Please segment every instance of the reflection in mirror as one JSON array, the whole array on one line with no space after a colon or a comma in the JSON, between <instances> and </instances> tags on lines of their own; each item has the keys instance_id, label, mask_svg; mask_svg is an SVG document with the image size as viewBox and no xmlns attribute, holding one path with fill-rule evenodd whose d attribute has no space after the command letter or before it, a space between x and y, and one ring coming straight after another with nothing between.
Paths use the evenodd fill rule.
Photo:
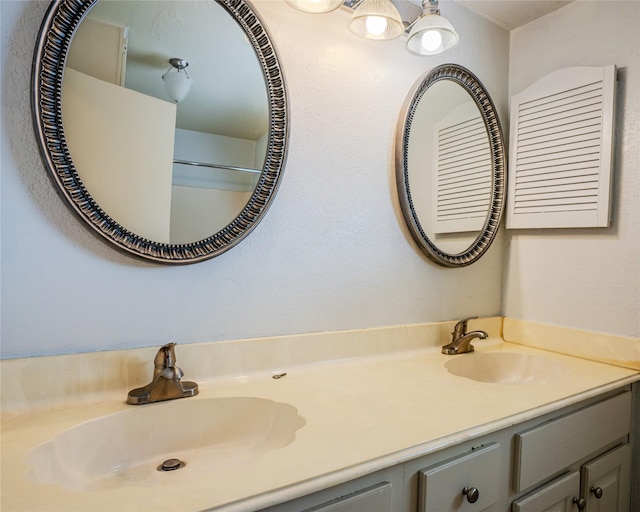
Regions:
<instances>
[{"instance_id":1,"label":"reflection in mirror","mask_svg":"<svg viewBox=\"0 0 640 512\"><path fill-rule=\"evenodd\" d=\"M49 175L68 206L96 233L129 254L163 263L195 263L227 251L251 232L264 215L277 191L285 161L288 130L286 93L278 58L260 19L244 0L201 0L155 1L105 0L84 2L54 0L45 16L37 42L32 78L32 107L38 141ZM191 86L186 96L175 103L161 78L170 69L177 74L169 59L184 59Z\"/></svg>"},{"instance_id":2,"label":"reflection in mirror","mask_svg":"<svg viewBox=\"0 0 640 512\"><path fill-rule=\"evenodd\" d=\"M469 71L457 65L446 65L435 69L420 80L407 101L398 129L396 174L403 214L413 237L423 252L431 259L444 266L461 266L469 264L481 256L492 241L498 226L503 207L504 183L504 151L501 132L496 112L486 91Z\"/></svg>"},{"instance_id":3,"label":"reflection in mirror","mask_svg":"<svg viewBox=\"0 0 640 512\"><path fill-rule=\"evenodd\" d=\"M238 24L213 1L150 1L102 0L95 4L80 25L70 47L64 75L62 104L64 128L70 152L82 180L98 204L117 222L142 237L171 244L189 243L206 238L223 228L240 213L252 194L264 162L268 132L268 101L262 72L254 51ZM192 86L184 99L176 104L169 95L162 78L173 56L185 57Z\"/></svg>"},{"instance_id":4,"label":"reflection in mirror","mask_svg":"<svg viewBox=\"0 0 640 512\"><path fill-rule=\"evenodd\" d=\"M482 228L490 205L491 191L491 156L487 132L477 106L465 89L452 81L441 81L434 84L418 103L413 120L408 146L408 171L414 205L419 219L424 219L423 228L429 239L444 251L450 253L462 252L476 239Z\"/></svg>"}]
</instances>

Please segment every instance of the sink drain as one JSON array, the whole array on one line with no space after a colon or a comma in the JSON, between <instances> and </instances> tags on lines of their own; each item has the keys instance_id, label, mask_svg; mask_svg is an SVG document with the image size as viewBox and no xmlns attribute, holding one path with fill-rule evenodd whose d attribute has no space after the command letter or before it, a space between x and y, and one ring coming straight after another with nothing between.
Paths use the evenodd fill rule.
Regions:
<instances>
[{"instance_id":1,"label":"sink drain","mask_svg":"<svg viewBox=\"0 0 640 512\"><path fill-rule=\"evenodd\" d=\"M179 459L175 458L171 458L164 461L157 469L159 471L172 471L177 470L185 466L185 462L184 462Z\"/></svg>"}]
</instances>

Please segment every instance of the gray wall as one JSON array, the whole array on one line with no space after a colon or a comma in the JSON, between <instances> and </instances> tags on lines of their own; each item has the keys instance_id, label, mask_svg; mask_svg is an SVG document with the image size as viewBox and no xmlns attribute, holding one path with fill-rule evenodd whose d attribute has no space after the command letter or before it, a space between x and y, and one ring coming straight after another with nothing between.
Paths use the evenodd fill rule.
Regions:
<instances>
[{"instance_id":1,"label":"gray wall","mask_svg":"<svg viewBox=\"0 0 640 512\"><path fill-rule=\"evenodd\" d=\"M320 17L301 13L280 2L256 1L256 8L270 30L284 68L291 107L290 148L284 178L275 203L250 237L222 256L200 264L176 268L151 265L123 256L92 236L65 208L47 179L33 135L27 93L34 42L47 2L1 1L2 28L2 358L157 345L170 341L185 343L450 320L467 315L499 315L504 244L501 236L479 263L463 269L446 269L428 262L415 247L403 223L395 187L393 143L396 125L405 97L416 80L430 68L448 61L468 67L487 85L506 124L509 34L456 4L444 0L440 6L462 36L459 48L438 58L415 57L405 51L403 38L388 43L358 39L346 29L348 14L341 10Z\"/></svg>"},{"instance_id":2,"label":"gray wall","mask_svg":"<svg viewBox=\"0 0 640 512\"><path fill-rule=\"evenodd\" d=\"M503 299L504 316L640 338L640 135L640 1L578 1L511 32L510 59L510 93L516 94L547 73L563 67L616 65L620 69L617 96L613 176L613 220L609 229L507 230L508 257Z\"/></svg>"}]
</instances>

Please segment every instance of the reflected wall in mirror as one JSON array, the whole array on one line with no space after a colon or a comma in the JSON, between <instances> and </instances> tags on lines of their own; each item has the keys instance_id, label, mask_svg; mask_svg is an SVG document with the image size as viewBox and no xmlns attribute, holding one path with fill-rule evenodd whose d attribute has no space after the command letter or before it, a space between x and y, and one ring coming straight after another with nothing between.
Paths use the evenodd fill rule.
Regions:
<instances>
[{"instance_id":1,"label":"reflected wall in mirror","mask_svg":"<svg viewBox=\"0 0 640 512\"><path fill-rule=\"evenodd\" d=\"M412 236L422 251L432 260L439 264L450 267L465 266L474 262L485 253L496 235L504 206L505 176L505 155L501 129L497 113L488 93L476 77L468 70L458 65L447 64L430 71L419 80L407 99L398 125L396 145L396 177L402 212Z\"/></svg>"},{"instance_id":2,"label":"reflected wall in mirror","mask_svg":"<svg viewBox=\"0 0 640 512\"><path fill-rule=\"evenodd\" d=\"M164 263L192 263L214 257L241 241L263 217L277 190L285 162L288 127L286 90L276 52L259 18L244 0L204 0L152 1L104 0L83 3L70 0L53 1L42 25L35 56L33 74L33 109L35 126L44 159L57 190L77 215L95 232L129 254ZM170 67L170 58L184 58L192 85L186 98L177 103L169 97L162 77Z\"/></svg>"}]
</instances>

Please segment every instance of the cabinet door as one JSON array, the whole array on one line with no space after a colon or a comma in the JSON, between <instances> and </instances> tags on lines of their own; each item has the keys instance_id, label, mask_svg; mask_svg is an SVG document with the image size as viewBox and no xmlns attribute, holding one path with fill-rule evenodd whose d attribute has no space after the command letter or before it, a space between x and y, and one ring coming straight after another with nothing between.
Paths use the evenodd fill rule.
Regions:
<instances>
[{"instance_id":1,"label":"cabinet door","mask_svg":"<svg viewBox=\"0 0 640 512\"><path fill-rule=\"evenodd\" d=\"M578 498L580 490L580 476L578 472L574 472L550 483L528 494L512 503L512 512L574 512L579 510L575 502Z\"/></svg>"},{"instance_id":2,"label":"cabinet door","mask_svg":"<svg viewBox=\"0 0 640 512\"><path fill-rule=\"evenodd\" d=\"M582 497L587 501L587 512L628 512L629 504L630 448L628 444L612 450L592 461L582 467Z\"/></svg>"},{"instance_id":3,"label":"cabinet door","mask_svg":"<svg viewBox=\"0 0 640 512\"><path fill-rule=\"evenodd\" d=\"M423 470L419 474L419 512L493 512L499 509L501 473L501 453L500 444L492 443L481 448Z\"/></svg>"},{"instance_id":4,"label":"cabinet door","mask_svg":"<svg viewBox=\"0 0 640 512\"><path fill-rule=\"evenodd\" d=\"M357 492L331 501L321 505L307 509L302 512L391 512L392 484L388 482L383 482L377 485Z\"/></svg>"}]
</instances>

